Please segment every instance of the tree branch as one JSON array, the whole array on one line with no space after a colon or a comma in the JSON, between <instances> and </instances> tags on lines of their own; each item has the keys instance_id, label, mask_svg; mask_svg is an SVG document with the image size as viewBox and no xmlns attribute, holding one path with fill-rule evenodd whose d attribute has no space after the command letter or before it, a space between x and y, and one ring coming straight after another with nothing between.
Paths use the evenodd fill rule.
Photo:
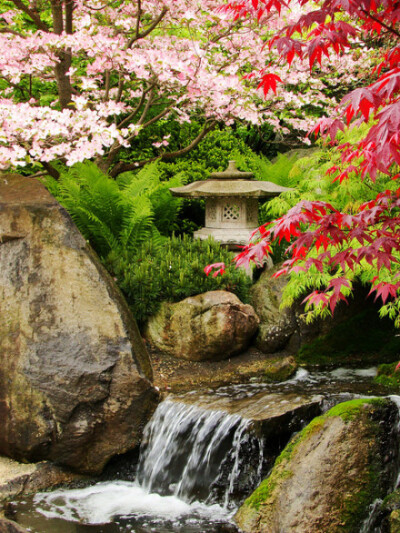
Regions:
<instances>
[{"instance_id":1,"label":"tree branch","mask_svg":"<svg viewBox=\"0 0 400 533\"><path fill-rule=\"evenodd\" d=\"M140 26L140 20L142 12L141 5L141 0L137 0L138 4L137 18L136 21L136 36L140 35L139 34Z\"/></svg>"},{"instance_id":2,"label":"tree branch","mask_svg":"<svg viewBox=\"0 0 400 533\"><path fill-rule=\"evenodd\" d=\"M169 106L160 113L142 125L142 127L143 129L149 126L160 119L166 115L171 111L172 106L173 105ZM140 124L140 123L141 122L137 123Z\"/></svg>"},{"instance_id":3,"label":"tree branch","mask_svg":"<svg viewBox=\"0 0 400 533\"><path fill-rule=\"evenodd\" d=\"M9 33L19 37L25 39L26 37L20 33L10 28L0 28L0 33Z\"/></svg>"},{"instance_id":4,"label":"tree branch","mask_svg":"<svg viewBox=\"0 0 400 533\"><path fill-rule=\"evenodd\" d=\"M110 71L108 70L106 70L105 75L105 94L103 100L105 102L109 100L110 82Z\"/></svg>"},{"instance_id":5,"label":"tree branch","mask_svg":"<svg viewBox=\"0 0 400 533\"><path fill-rule=\"evenodd\" d=\"M51 0L51 7L53 22L53 29L55 34L59 35L63 32L64 26L63 19L62 0Z\"/></svg>"},{"instance_id":6,"label":"tree branch","mask_svg":"<svg viewBox=\"0 0 400 533\"><path fill-rule=\"evenodd\" d=\"M168 8L164 7L161 12L159 16L155 19L147 29L141 33L137 33L127 44L127 48L131 48L132 46L136 41L145 37L154 30L154 29L160 22L168 11Z\"/></svg>"},{"instance_id":7,"label":"tree branch","mask_svg":"<svg viewBox=\"0 0 400 533\"><path fill-rule=\"evenodd\" d=\"M35 24L39 30L41 30L45 32L49 32L49 28L47 24L41 20L39 14L35 11L26 6L22 1L23 0L11 0L16 7L28 15L32 20Z\"/></svg>"},{"instance_id":8,"label":"tree branch","mask_svg":"<svg viewBox=\"0 0 400 533\"><path fill-rule=\"evenodd\" d=\"M144 109L140 118L138 122L138 125L142 125L145 119L153 101L153 92L154 86L153 84L151 91L150 89L150 94L148 99L145 105Z\"/></svg>"},{"instance_id":9,"label":"tree branch","mask_svg":"<svg viewBox=\"0 0 400 533\"><path fill-rule=\"evenodd\" d=\"M120 102L121 99L124 86L122 73L119 73L118 87L118 91L116 99L117 102Z\"/></svg>"},{"instance_id":10,"label":"tree branch","mask_svg":"<svg viewBox=\"0 0 400 533\"><path fill-rule=\"evenodd\" d=\"M60 175L60 174L50 163L46 162L41 162L41 164L46 171L49 175L56 179L59 179Z\"/></svg>"},{"instance_id":11,"label":"tree branch","mask_svg":"<svg viewBox=\"0 0 400 533\"><path fill-rule=\"evenodd\" d=\"M388 25L381 20L377 17L376 17L369 12L364 9L361 9L362 12L367 16L373 20L378 23L383 27L398 37L400 37L400 32L398 31L394 28Z\"/></svg>"},{"instance_id":12,"label":"tree branch","mask_svg":"<svg viewBox=\"0 0 400 533\"><path fill-rule=\"evenodd\" d=\"M211 120L210 122L206 123L203 129L193 141L188 145L185 148L172 152L165 153L160 156L155 157L140 161L134 161L130 163L125 162L121 161L117 163L111 171L109 175L114 178L123 172L140 168L149 163L157 160L166 161L182 156L186 154L197 146L204 137L214 128L217 123L217 120Z\"/></svg>"},{"instance_id":13,"label":"tree branch","mask_svg":"<svg viewBox=\"0 0 400 533\"><path fill-rule=\"evenodd\" d=\"M12 82L4 76L0 74L0 79L4 80L5 81L12 87L17 90L21 91L21 95L26 98L29 96L29 93L27 93L26 88L18 84Z\"/></svg>"},{"instance_id":14,"label":"tree branch","mask_svg":"<svg viewBox=\"0 0 400 533\"><path fill-rule=\"evenodd\" d=\"M72 101L72 88L70 78L67 74L71 66L72 61L71 52L70 50L58 52L58 61L54 68L58 91L59 100L61 108L64 109L68 107ZM60 35L64 31L63 8L63 4L65 1L65 30L72 32L72 24L73 5L71 0L51 0L51 7L53 22L54 33Z\"/></svg>"},{"instance_id":15,"label":"tree branch","mask_svg":"<svg viewBox=\"0 0 400 533\"><path fill-rule=\"evenodd\" d=\"M65 5L65 30L67 34L72 34L73 32L73 16L74 4L73 0L66 0Z\"/></svg>"},{"instance_id":16,"label":"tree branch","mask_svg":"<svg viewBox=\"0 0 400 533\"><path fill-rule=\"evenodd\" d=\"M151 91L155 86L155 84L153 84L144 90L137 105L130 114L121 121L117 126L119 128L123 127L125 125L133 119L139 111L143 104L147 93Z\"/></svg>"},{"instance_id":17,"label":"tree branch","mask_svg":"<svg viewBox=\"0 0 400 533\"><path fill-rule=\"evenodd\" d=\"M215 43L227 36L232 32L232 30L237 28L241 23L241 22L239 19L233 23L228 27L226 31L218 35L218 34L211 38L210 41L210 42Z\"/></svg>"}]
</instances>

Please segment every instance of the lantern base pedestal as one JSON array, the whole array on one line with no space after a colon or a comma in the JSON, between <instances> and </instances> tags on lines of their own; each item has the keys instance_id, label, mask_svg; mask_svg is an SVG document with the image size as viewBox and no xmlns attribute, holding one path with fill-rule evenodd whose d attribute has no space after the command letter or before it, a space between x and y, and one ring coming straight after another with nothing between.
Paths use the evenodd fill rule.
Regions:
<instances>
[{"instance_id":1,"label":"lantern base pedestal","mask_svg":"<svg viewBox=\"0 0 400 533\"><path fill-rule=\"evenodd\" d=\"M205 240L211 236L217 241L233 250L248 243L252 234L257 228L213 228L205 227L193 233L193 237Z\"/></svg>"}]
</instances>

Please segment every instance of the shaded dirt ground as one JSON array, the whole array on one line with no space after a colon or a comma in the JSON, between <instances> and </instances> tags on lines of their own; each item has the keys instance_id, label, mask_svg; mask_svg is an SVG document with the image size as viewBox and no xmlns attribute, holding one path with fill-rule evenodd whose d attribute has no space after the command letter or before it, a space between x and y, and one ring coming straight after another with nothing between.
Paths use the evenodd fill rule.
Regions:
<instances>
[{"instance_id":1,"label":"shaded dirt ground","mask_svg":"<svg viewBox=\"0 0 400 533\"><path fill-rule=\"evenodd\" d=\"M297 367L293 357L287 353L265 354L254 348L249 349L240 355L221 361L208 361L196 362L175 358L159 352L147 346L152 360L154 376L154 383L162 393L177 392L182 392L203 387L215 387L232 384L248 382L253 378L269 381L279 381L287 379L294 373Z\"/></svg>"}]
</instances>

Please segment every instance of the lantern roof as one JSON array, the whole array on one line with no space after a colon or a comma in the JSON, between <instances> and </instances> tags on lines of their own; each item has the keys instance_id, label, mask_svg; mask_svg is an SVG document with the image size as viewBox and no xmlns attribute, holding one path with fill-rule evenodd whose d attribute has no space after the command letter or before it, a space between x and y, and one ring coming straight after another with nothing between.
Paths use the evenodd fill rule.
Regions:
<instances>
[{"instance_id":1,"label":"lantern roof","mask_svg":"<svg viewBox=\"0 0 400 533\"><path fill-rule=\"evenodd\" d=\"M185 197L230 197L234 196L247 197L273 197L292 189L280 186L268 181L260 181L254 179L254 174L250 172L242 172L237 169L235 161L229 161L228 168L222 172L215 172L210 174L210 178L194 182L184 186L169 189L174 196Z\"/></svg>"}]
</instances>

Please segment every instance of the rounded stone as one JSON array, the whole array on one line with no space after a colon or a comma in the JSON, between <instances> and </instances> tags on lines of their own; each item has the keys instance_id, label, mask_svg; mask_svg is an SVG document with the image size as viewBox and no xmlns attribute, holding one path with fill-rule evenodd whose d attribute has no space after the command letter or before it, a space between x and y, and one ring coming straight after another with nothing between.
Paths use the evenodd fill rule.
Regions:
<instances>
[{"instance_id":1,"label":"rounded stone","mask_svg":"<svg viewBox=\"0 0 400 533\"><path fill-rule=\"evenodd\" d=\"M187 298L177 303L164 303L158 313L148 321L145 331L145 336L155 348L175 357L194 361L211 360L221 360L242 352L247 348L258 328L259 320L253 308L249 305L243 304L234 294L224 291L210 291L199 295Z\"/></svg>"}]
</instances>

